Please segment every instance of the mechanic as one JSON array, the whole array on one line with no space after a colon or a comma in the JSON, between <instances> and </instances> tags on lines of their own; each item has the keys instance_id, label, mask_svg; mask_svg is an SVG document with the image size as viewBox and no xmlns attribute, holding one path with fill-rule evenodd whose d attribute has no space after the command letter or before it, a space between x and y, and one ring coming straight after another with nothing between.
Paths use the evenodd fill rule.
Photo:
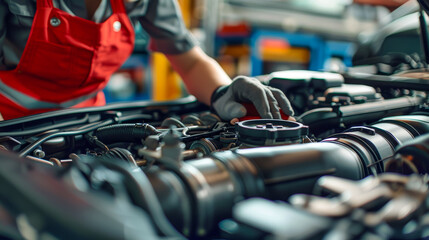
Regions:
<instances>
[{"instance_id":1,"label":"mechanic","mask_svg":"<svg viewBox=\"0 0 429 240\"><path fill-rule=\"evenodd\" d=\"M105 99L102 90L107 83L110 76L123 64L133 51L134 43L134 34L133 25L139 22L151 38L149 46L150 50L162 52L182 78L189 93L196 96L198 100L208 105L224 120L228 120L246 115L246 109L239 102L253 102L261 118L280 118L279 107L288 115L293 115L293 111L288 100L280 90L271 88L262 84L256 79L243 76L237 77L233 82L215 61L203 52L184 25L178 4L175 0L0 0L0 111L5 120L63 108L96 106L105 105Z\"/></svg>"}]
</instances>

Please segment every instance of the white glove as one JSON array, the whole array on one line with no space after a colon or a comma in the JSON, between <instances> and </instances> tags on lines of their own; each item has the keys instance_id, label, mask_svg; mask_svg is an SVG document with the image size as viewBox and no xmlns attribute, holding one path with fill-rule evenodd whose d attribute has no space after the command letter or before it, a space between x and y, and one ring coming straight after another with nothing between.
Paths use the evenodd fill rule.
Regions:
<instances>
[{"instance_id":1,"label":"white glove","mask_svg":"<svg viewBox=\"0 0 429 240\"><path fill-rule=\"evenodd\" d=\"M261 117L265 119L273 119L271 118L280 119L281 117L280 112L280 108L286 115L293 116L294 112L289 101L285 95L281 90L268 86L264 85L257 79L244 76L239 76L234 79L230 85L222 86L215 90L211 98L211 108L224 120L229 120L246 116L247 112L245 107L239 103L252 102Z\"/></svg>"}]
</instances>

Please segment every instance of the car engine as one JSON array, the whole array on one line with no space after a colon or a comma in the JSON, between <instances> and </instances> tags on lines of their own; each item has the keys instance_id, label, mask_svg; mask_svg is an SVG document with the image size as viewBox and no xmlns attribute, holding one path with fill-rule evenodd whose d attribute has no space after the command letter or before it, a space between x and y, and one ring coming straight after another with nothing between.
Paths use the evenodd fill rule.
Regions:
<instances>
[{"instance_id":1,"label":"car engine","mask_svg":"<svg viewBox=\"0 0 429 240\"><path fill-rule=\"evenodd\" d=\"M0 201L1 237L12 239L267 239L369 239L404 239L427 236L428 224L428 153L429 115L427 93L429 84L406 84L417 79L398 78L390 85L381 80L368 82L368 77L306 71L284 71L259 77L264 83L282 90L287 94L297 112L296 121L250 118L233 123L223 121L192 96L168 102L154 102L146 101L110 104L103 107L61 110L0 122Z\"/></svg>"}]
</instances>

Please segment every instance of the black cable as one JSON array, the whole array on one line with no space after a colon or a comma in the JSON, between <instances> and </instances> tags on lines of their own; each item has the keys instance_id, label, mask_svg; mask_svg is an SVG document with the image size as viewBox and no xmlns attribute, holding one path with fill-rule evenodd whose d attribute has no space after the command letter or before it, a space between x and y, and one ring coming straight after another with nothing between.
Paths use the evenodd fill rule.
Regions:
<instances>
[{"instance_id":1,"label":"black cable","mask_svg":"<svg viewBox=\"0 0 429 240\"><path fill-rule=\"evenodd\" d=\"M429 3L426 2L426 0L417 0L419 3L421 8L422 8L427 12L429 12Z\"/></svg>"},{"instance_id":2,"label":"black cable","mask_svg":"<svg viewBox=\"0 0 429 240\"><path fill-rule=\"evenodd\" d=\"M109 119L102 122L98 122L90 124L89 125L78 128L76 130L62 131L49 134L41 138L24 148L19 154L20 157L24 157L28 155L28 154L39 146L44 142L50 139L58 137L71 136L82 134L86 133L107 125L114 123L114 120L110 119Z\"/></svg>"},{"instance_id":3,"label":"black cable","mask_svg":"<svg viewBox=\"0 0 429 240\"><path fill-rule=\"evenodd\" d=\"M69 126L77 125L85 123L89 120L89 114L85 114L85 115L82 119L67 121L62 123L54 124L47 126L29 130L22 130L11 132L0 132L0 137L7 136L22 136L35 135L38 133L44 132L49 130L56 129Z\"/></svg>"},{"instance_id":4,"label":"black cable","mask_svg":"<svg viewBox=\"0 0 429 240\"><path fill-rule=\"evenodd\" d=\"M191 135L189 136L181 137L180 140L186 143L187 142L194 141L203 138L210 137L222 132L226 131L226 129L222 128L220 129L205 133Z\"/></svg>"},{"instance_id":5,"label":"black cable","mask_svg":"<svg viewBox=\"0 0 429 240\"><path fill-rule=\"evenodd\" d=\"M425 60L426 63L429 64L429 47L428 42L429 38L428 35L427 26L426 22L422 5L421 4L419 12L420 32L420 36L422 44ZM420 0L419 2L421 2Z\"/></svg>"}]
</instances>

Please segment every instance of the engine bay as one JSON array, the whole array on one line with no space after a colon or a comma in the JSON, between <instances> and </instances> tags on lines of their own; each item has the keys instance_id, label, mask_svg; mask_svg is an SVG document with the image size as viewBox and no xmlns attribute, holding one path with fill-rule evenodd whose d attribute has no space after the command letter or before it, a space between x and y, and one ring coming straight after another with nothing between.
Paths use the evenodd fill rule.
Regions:
<instances>
[{"instance_id":1,"label":"engine bay","mask_svg":"<svg viewBox=\"0 0 429 240\"><path fill-rule=\"evenodd\" d=\"M222 120L192 96L168 102L150 102L116 103L101 107L61 110L0 122L0 169L1 237L11 239L184 239L329 239L337 237L344 239L407 239L427 236L427 203L428 195L427 172L429 119L426 80L418 79L421 84L408 84L417 79L405 78L386 79L306 71L284 71L260 77L265 84L284 90L297 112L296 121L276 119L247 119L233 124Z\"/></svg>"}]
</instances>

